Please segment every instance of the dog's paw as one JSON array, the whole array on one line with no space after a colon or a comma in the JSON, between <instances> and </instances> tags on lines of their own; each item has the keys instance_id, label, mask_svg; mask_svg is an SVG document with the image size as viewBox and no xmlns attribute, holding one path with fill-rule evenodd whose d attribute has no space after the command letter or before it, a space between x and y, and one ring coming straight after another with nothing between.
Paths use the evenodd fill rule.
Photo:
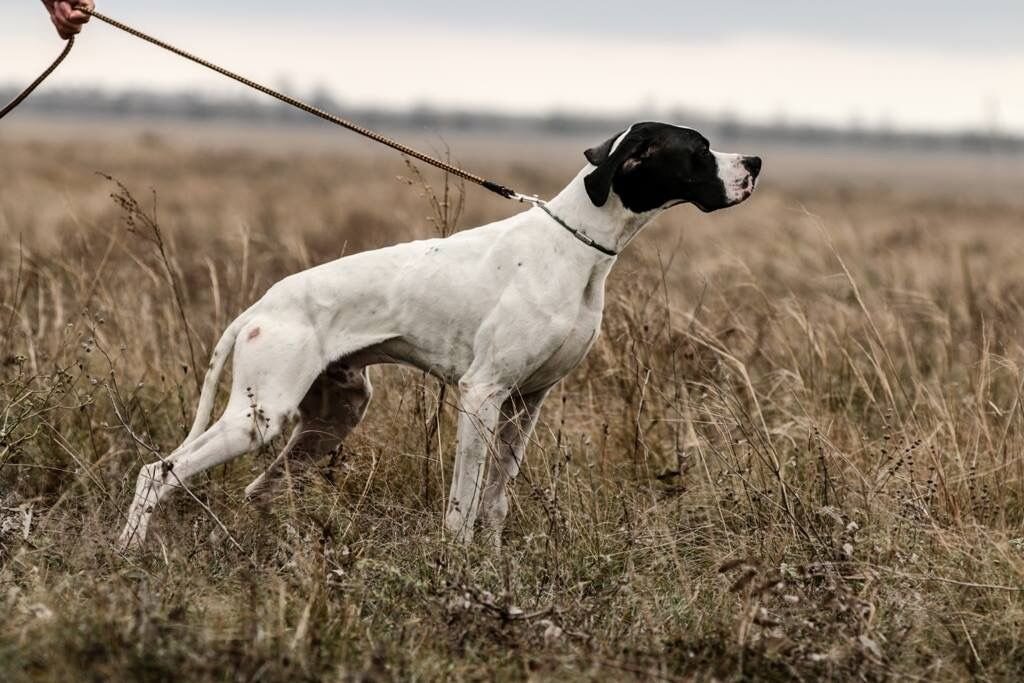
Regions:
<instances>
[{"instance_id":1,"label":"dog's paw","mask_svg":"<svg viewBox=\"0 0 1024 683\"><path fill-rule=\"evenodd\" d=\"M120 534L116 546L118 551L124 554L136 552L141 549L143 542L143 535L137 527L129 523Z\"/></svg>"},{"instance_id":2,"label":"dog's paw","mask_svg":"<svg viewBox=\"0 0 1024 683\"><path fill-rule=\"evenodd\" d=\"M218 525L214 525L207 537L208 542L213 546L221 546L229 537L225 530Z\"/></svg>"},{"instance_id":3,"label":"dog's paw","mask_svg":"<svg viewBox=\"0 0 1024 683\"><path fill-rule=\"evenodd\" d=\"M445 520L445 528L450 539L455 542L460 544L467 545L472 542L473 536L473 524L467 521L460 511L456 509L452 509L447 514Z\"/></svg>"},{"instance_id":4,"label":"dog's paw","mask_svg":"<svg viewBox=\"0 0 1024 683\"><path fill-rule=\"evenodd\" d=\"M253 504L263 503L264 495L268 487L265 474L261 474L244 489L244 499L246 503Z\"/></svg>"},{"instance_id":5,"label":"dog's paw","mask_svg":"<svg viewBox=\"0 0 1024 683\"><path fill-rule=\"evenodd\" d=\"M503 547L502 536L502 529L489 524L483 524L480 530L478 539L480 543L490 548L490 550L496 553L500 553Z\"/></svg>"}]
</instances>

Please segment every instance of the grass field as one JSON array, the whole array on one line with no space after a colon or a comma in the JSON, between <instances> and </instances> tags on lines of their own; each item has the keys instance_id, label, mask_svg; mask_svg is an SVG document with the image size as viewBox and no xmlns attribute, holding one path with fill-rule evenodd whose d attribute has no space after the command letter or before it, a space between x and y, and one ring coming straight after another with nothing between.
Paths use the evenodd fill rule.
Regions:
<instances>
[{"instance_id":1,"label":"grass field","mask_svg":"<svg viewBox=\"0 0 1024 683\"><path fill-rule=\"evenodd\" d=\"M428 195L443 195L443 179L426 171L430 191L395 157L308 144L231 144L151 134L82 141L66 130L57 138L9 134L0 139L0 621L0 680L625 680L1020 679L1024 672L1024 200L1019 196L1020 160L944 158L852 160L833 154L767 157L763 188L744 206L707 216L684 206L658 219L622 257L610 280L603 333L594 351L548 399L515 491L503 549L447 546L440 528L454 441L454 397L420 372L394 367L374 369L376 396L367 419L330 463L293 463L271 506L246 505L241 490L273 457L270 448L195 479L196 500L177 494L158 511L146 551L125 558L113 549L139 466L178 445L190 424L196 400L196 374L226 323L281 276L348 253L445 231ZM578 153L541 158L490 151L478 141L465 162L516 186L551 195L583 163ZM513 207L469 188L458 229L506 215ZM110 198L119 188L96 170L123 181L161 233Z\"/></svg>"}]
</instances>

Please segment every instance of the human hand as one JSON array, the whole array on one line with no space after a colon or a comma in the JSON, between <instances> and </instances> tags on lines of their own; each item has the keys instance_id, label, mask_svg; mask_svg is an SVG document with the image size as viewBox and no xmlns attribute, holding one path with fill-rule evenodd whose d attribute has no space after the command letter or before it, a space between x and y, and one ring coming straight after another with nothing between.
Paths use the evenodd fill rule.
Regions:
<instances>
[{"instance_id":1,"label":"human hand","mask_svg":"<svg viewBox=\"0 0 1024 683\"><path fill-rule=\"evenodd\" d=\"M77 8L82 7L91 10L95 7L94 0L41 0L51 16L51 19L60 37L66 40L77 34L82 30L82 26L89 21L90 16Z\"/></svg>"}]
</instances>

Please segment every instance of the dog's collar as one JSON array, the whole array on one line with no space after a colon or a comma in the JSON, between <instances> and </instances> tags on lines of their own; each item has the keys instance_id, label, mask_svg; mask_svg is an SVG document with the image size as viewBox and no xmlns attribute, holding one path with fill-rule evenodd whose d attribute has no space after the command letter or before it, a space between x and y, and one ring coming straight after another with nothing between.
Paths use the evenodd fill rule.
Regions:
<instances>
[{"instance_id":1,"label":"dog's collar","mask_svg":"<svg viewBox=\"0 0 1024 683\"><path fill-rule=\"evenodd\" d=\"M574 228L567 223L549 209L546 203L538 201L534 204L543 211L557 223L571 234L578 240L590 247L606 255L615 257L619 253L600 244L581 231Z\"/></svg>"}]
</instances>

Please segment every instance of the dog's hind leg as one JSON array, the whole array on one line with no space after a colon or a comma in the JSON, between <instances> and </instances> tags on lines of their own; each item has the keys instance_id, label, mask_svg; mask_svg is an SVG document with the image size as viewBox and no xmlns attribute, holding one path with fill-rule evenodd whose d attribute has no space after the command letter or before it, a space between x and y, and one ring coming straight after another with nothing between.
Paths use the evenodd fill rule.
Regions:
<instances>
[{"instance_id":1,"label":"dog's hind leg","mask_svg":"<svg viewBox=\"0 0 1024 683\"><path fill-rule=\"evenodd\" d=\"M321 370L316 337L309 328L263 320L251 323L244 342L235 347L233 388L224 413L214 425L181 447L165 460L144 466L139 474L135 494L120 541L122 549L139 545L144 541L151 516L158 502L171 490L184 485L188 478L267 443L279 434L286 420L296 415L302 398Z\"/></svg>"},{"instance_id":2,"label":"dog's hind leg","mask_svg":"<svg viewBox=\"0 0 1024 683\"><path fill-rule=\"evenodd\" d=\"M171 458L144 466L139 474L135 496L129 511L127 523L121 535L119 544L122 549L141 545L147 534L150 519L155 508L162 498L173 489L185 486L188 479L205 470L228 461L274 438L280 430L280 421L276 414L269 424L259 424L259 415L254 419L251 409L237 407L230 407L218 421L199 437L185 446Z\"/></svg>"},{"instance_id":3,"label":"dog's hind leg","mask_svg":"<svg viewBox=\"0 0 1024 683\"><path fill-rule=\"evenodd\" d=\"M245 488L246 499L266 499L285 462L294 462L301 458L314 459L338 449L350 433L363 419L372 396L372 388L366 368L352 368L343 359L333 363L316 379L299 406L300 422L296 426L286 446L265 471Z\"/></svg>"},{"instance_id":4,"label":"dog's hind leg","mask_svg":"<svg viewBox=\"0 0 1024 683\"><path fill-rule=\"evenodd\" d=\"M495 456L487 469L487 477L481 505L481 517L489 532L493 534L495 543L500 543L501 532L508 512L507 487L518 475L523 461L527 444L537 422L541 407L550 390L547 389L523 396L514 393L504 404L495 446Z\"/></svg>"},{"instance_id":5,"label":"dog's hind leg","mask_svg":"<svg viewBox=\"0 0 1024 683\"><path fill-rule=\"evenodd\" d=\"M278 455L259 476L252 480L246 488L246 501L252 503L256 502L265 503L270 492L270 485L287 460L291 458L296 446L306 435L304 422L301 417L292 429L292 434L288 437L288 441Z\"/></svg>"},{"instance_id":6,"label":"dog's hind leg","mask_svg":"<svg viewBox=\"0 0 1024 683\"><path fill-rule=\"evenodd\" d=\"M299 421L295 424L287 442L281 451L266 469L246 487L244 494L247 501L252 502L267 492L271 481L286 460L290 457L296 446L304 437L305 426L300 416Z\"/></svg>"}]
</instances>

